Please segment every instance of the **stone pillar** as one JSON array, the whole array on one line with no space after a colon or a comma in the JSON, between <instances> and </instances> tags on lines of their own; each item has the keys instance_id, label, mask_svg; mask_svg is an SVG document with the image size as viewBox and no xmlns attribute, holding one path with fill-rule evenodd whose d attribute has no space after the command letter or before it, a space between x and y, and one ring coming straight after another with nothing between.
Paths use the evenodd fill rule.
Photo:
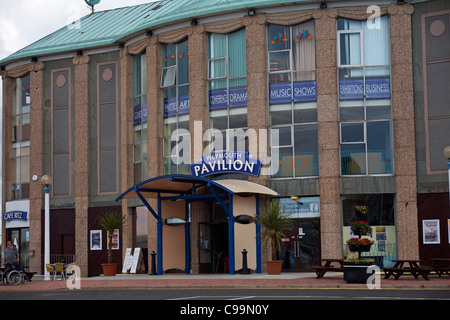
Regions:
<instances>
[{"instance_id":1,"label":"stone pillar","mask_svg":"<svg viewBox=\"0 0 450 320\"><path fill-rule=\"evenodd\" d=\"M44 97L44 71L45 67L44 63L34 63L34 65L30 65L30 131L30 178L35 174L39 177L38 181L30 181L30 241L29 245L31 250L35 250L35 256L30 263L30 270L40 273L41 269L41 261L40 257L41 243L41 208L43 207L44 193L40 178L44 174L43 169L44 153L44 129L43 125L44 121L44 107L43 103Z\"/></svg>"},{"instance_id":2,"label":"stone pillar","mask_svg":"<svg viewBox=\"0 0 450 320\"><path fill-rule=\"evenodd\" d=\"M162 65L161 64L162 59L161 54L161 45L158 41L158 36L151 36L146 50L147 66L147 124L148 122L147 133L148 171L148 178L156 177L162 174L163 170L163 151L162 147L163 133L163 112L162 91L160 87ZM153 219L150 217L149 221Z\"/></svg>"},{"instance_id":3,"label":"stone pillar","mask_svg":"<svg viewBox=\"0 0 450 320\"><path fill-rule=\"evenodd\" d=\"M268 104L267 71L267 33L266 16L262 15L258 15L251 17L244 17L244 23L246 30L247 78L247 123L250 134L249 137L249 151L252 156L258 158L266 159L270 153L270 145L269 141L270 137L268 126ZM260 184L267 185L269 180L269 163L264 162L265 167L262 171L259 177L249 176L249 180ZM257 139L257 143L253 143L251 134L256 134ZM267 135L260 135L260 130L267 130Z\"/></svg>"},{"instance_id":4,"label":"stone pillar","mask_svg":"<svg viewBox=\"0 0 450 320\"><path fill-rule=\"evenodd\" d=\"M162 90L160 89L161 73L162 68L161 45L158 41L158 36L151 36L146 50L147 66L147 129L148 175L149 178L160 176L163 171L163 151L162 147L163 131L163 113ZM148 250L149 272L151 269L151 251L157 252L157 221L149 211L148 214ZM157 211L157 201L154 199L147 199L154 210Z\"/></svg>"},{"instance_id":5,"label":"stone pillar","mask_svg":"<svg viewBox=\"0 0 450 320\"><path fill-rule=\"evenodd\" d=\"M120 88L121 92L120 108L121 152L121 192L125 191L129 188L134 185L133 162L133 103L132 99L133 91L133 66L132 57L129 53L129 48L125 48L120 50L120 78L121 84ZM131 248L133 235L132 232L135 229L130 226L133 224L131 212L132 208L128 208L128 201L124 198L121 202L122 208L122 215L126 217L126 219L122 229L122 242L123 248ZM122 250L123 254L125 255L125 250Z\"/></svg>"},{"instance_id":6,"label":"stone pillar","mask_svg":"<svg viewBox=\"0 0 450 320\"><path fill-rule=\"evenodd\" d=\"M3 115L2 140L3 141L2 148L2 212L6 212L5 207L5 203L11 200L11 168L10 163L12 147L11 149L12 133L12 121L8 121L7 119L11 119L12 109L12 95L14 83L14 79L7 75L7 71L2 72L3 88L3 98L2 111ZM7 240L6 237L6 228L5 223L2 223L2 242L5 246ZM40 253L40 247L38 248L38 253ZM34 261L30 261L31 264Z\"/></svg>"},{"instance_id":7,"label":"stone pillar","mask_svg":"<svg viewBox=\"0 0 450 320\"><path fill-rule=\"evenodd\" d=\"M75 155L75 218L75 251L77 264L80 268L82 277L88 276L88 254L89 250L88 219L89 195L89 68L90 56L78 56L72 59L75 66Z\"/></svg>"},{"instance_id":8,"label":"stone pillar","mask_svg":"<svg viewBox=\"0 0 450 320\"><path fill-rule=\"evenodd\" d=\"M414 110L414 102L412 60L411 15L415 8L408 4L403 5L389 5L388 10L390 17L391 65L393 132L394 158L394 169L396 185L396 223L398 255L400 259L419 259L419 242L417 208L417 192L416 169Z\"/></svg>"},{"instance_id":9,"label":"stone pillar","mask_svg":"<svg viewBox=\"0 0 450 320\"><path fill-rule=\"evenodd\" d=\"M189 36L188 40L189 50L189 108L191 143L191 164L200 161L204 148L208 145L203 140L203 134L208 128L208 93L207 70L207 36L204 25L197 25L189 30Z\"/></svg>"},{"instance_id":10,"label":"stone pillar","mask_svg":"<svg viewBox=\"0 0 450 320\"><path fill-rule=\"evenodd\" d=\"M317 103L318 137L320 192L321 230L321 252L322 258L342 258L342 238L340 198L339 131L338 102L337 91L338 87L337 78L336 35L336 23L337 11L333 9L319 9L314 14L316 21L316 56L317 78Z\"/></svg>"}]
</instances>

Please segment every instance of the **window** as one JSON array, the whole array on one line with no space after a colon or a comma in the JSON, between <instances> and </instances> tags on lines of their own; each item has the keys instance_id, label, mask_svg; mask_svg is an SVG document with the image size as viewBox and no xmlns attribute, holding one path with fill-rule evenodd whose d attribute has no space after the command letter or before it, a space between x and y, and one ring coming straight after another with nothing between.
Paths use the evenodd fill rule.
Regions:
<instances>
[{"instance_id":1,"label":"window","mask_svg":"<svg viewBox=\"0 0 450 320\"><path fill-rule=\"evenodd\" d=\"M269 96L269 123L273 133L274 129L278 130L279 142L274 139L275 135L272 134L271 149L273 157L278 152L278 166L272 166L272 178L318 176L318 142L317 119L317 93L315 51L315 21L311 21L294 26L269 25L268 30Z\"/></svg>"},{"instance_id":2,"label":"window","mask_svg":"<svg viewBox=\"0 0 450 320\"><path fill-rule=\"evenodd\" d=\"M218 130L215 136L210 138L213 143L211 145L216 151L223 150L233 150L244 151L248 150L248 143L245 131L247 127L247 104L246 33L245 29L241 29L228 34L218 34L212 33L208 35L208 75L209 97L209 128ZM229 139L226 139L228 129L233 129L233 135L230 130ZM222 136L218 135L219 130Z\"/></svg>"},{"instance_id":3,"label":"window","mask_svg":"<svg viewBox=\"0 0 450 320\"><path fill-rule=\"evenodd\" d=\"M421 20L423 56L422 54L424 91L424 110L425 136L429 138L425 140L426 150L425 154L427 174L442 174L447 172L446 161L442 151L445 147L450 144L450 90L448 90L450 78L450 10L446 10L422 14Z\"/></svg>"},{"instance_id":4,"label":"window","mask_svg":"<svg viewBox=\"0 0 450 320\"><path fill-rule=\"evenodd\" d=\"M346 241L352 238L358 238L351 231L351 225L357 218L355 206L367 206L367 212L363 218L371 227L372 231L372 235L367 237L375 242L368 253L363 253L364 257L374 258L377 265L381 267L387 267L392 265L391 260L397 258L396 240L395 217L394 204L395 200L393 194L351 194L351 195L341 195L341 201L343 216L343 242L345 257L350 258L353 253L346 249Z\"/></svg>"},{"instance_id":5,"label":"window","mask_svg":"<svg viewBox=\"0 0 450 320\"><path fill-rule=\"evenodd\" d=\"M52 190L55 197L61 197L70 195L71 191L71 147L72 143L71 132L71 73L71 69L58 69L51 72L52 81L51 82L52 94L51 113L52 133L51 156L52 160L51 165L52 169L53 185Z\"/></svg>"},{"instance_id":6,"label":"window","mask_svg":"<svg viewBox=\"0 0 450 320\"><path fill-rule=\"evenodd\" d=\"M146 179L148 175L147 160L147 93L146 70L146 53L133 56L133 108L134 112L133 121L133 162L134 184L136 184Z\"/></svg>"},{"instance_id":7,"label":"window","mask_svg":"<svg viewBox=\"0 0 450 320\"><path fill-rule=\"evenodd\" d=\"M190 150L178 149L179 143L182 139L188 139L189 135L189 70L188 72L189 61L188 40L175 44L164 44L162 47L162 62L163 68L162 72L161 85L163 89L163 122L164 130L163 150L164 174L182 173L189 174Z\"/></svg>"},{"instance_id":8,"label":"window","mask_svg":"<svg viewBox=\"0 0 450 320\"><path fill-rule=\"evenodd\" d=\"M393 169L391 99L389 21L388 16L382 16L380 20L380 27L367 26L366 21L355 21L341 18L337 19L338 33L338 60L339 98L341 174L345 175L360 174L393 174Z\"/></svg>"},{"instance_id":9,"label":"window","mask_svg":"<svg viewBox=\"0 0 450 320\"><path fill-rule=\"evenodd\" d=\"M11 172L11 178L12 182L11 191L11 200L25 199L29 198L30 192L29 186L30 182L30 76L16 79L13 89L13 101L12 122L13 126L12 141Z\"/></svg>"}]
</instances>

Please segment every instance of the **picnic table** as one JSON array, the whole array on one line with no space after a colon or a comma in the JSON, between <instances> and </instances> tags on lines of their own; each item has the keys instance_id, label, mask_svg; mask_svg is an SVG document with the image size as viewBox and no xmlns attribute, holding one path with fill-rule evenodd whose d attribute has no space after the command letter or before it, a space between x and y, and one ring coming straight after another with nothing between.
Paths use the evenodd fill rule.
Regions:
<instances>
[{"instance_id":1,"label":"picnic table","mask_svg":"<svg viewBox=\"0 0 450 320\"><path fill-rule=\"evenodd\" d=\"M325 262L325 264L324 265L316 266L312 266L316 273L316 279L320 279L321 278L325 275L327 271L332 271L343 272L343 269L344 259L321 259L321 262ZM334 263L339 263L340 267L333 266L331 265Z\"/></svg>"},{"instance_id":2,"label":"picnic table","mask_svg":"<svg viewBox=\"0 0 450 320\"><path fill-rule=\"evenodd\" d=\"M384 279L388 279L391 275L394 276L395 280L398 280L405 272L409 272L417 280L420 274L425 280L429 280L428 275L432 269L427 267L422 267L418 264L420 264L421 260L408 260L410 259L403 260L395 259L397 260L390 260L395 263L393 267L387 268L383 268L385 275ZM405 264L410 265L406 266Z\"/></svg>"},{"instance_id":3,"label":"picnic table","mask_svg":"<svg viewBox=\"0 0 450 320\"><path fill-rule=\"evenodd\" d=\"M433 261L432 262L432 268L441 278L441 275L445 273L446 274L450 276L450 272L449 274L450 268L450 258L433 258L429 260Z\"/></svg>"}]
</instances>

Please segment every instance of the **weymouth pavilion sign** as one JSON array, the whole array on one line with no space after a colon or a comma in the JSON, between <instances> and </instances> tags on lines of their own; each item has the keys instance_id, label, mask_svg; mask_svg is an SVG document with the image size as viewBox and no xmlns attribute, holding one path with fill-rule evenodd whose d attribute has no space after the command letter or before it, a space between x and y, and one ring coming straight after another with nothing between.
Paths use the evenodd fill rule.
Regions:
<instances>
[{"instance_id":1,"label":"weymouth pavilion sign","mask_svg":"<svg viewBox=\"0 0 450 320\"><path fill-rule=\"evenodd\" d=\"M262 164L261 160L251 157L248 152L232 151L220 151L201 156L202 160L189 166L192 176L201 177L214 174L231 173L241 173L255 176L259 176Z\"/></svg>"}]
</instances>

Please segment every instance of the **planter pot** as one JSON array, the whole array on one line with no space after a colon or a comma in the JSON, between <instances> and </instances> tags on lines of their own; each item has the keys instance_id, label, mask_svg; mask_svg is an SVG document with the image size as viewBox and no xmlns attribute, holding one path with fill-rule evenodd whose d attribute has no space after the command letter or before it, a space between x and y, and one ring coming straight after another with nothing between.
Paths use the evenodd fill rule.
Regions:
<instances>
[{"instance_id":1,"label":"planter pot","mask_svg":"<svg viewBox=\"0 0 450 320\"><path fill-rule=\"evenodd\" d=\"M104 276L115 276L116 274L117 267L117 263L104 263L106 264L102 264L103 272Z\"/></svg>"},{"instance_id":2,"label":"planter pot","mask_svg":"<svg viewBox=\"0 0 450 320\"><path fill-rule=\"evenodd\" d=\"M369 252L371 247L371 245L355 246L357 245L349 244L349 250L352 252Z\"/></svg>"},{"instance_id":3,"label":"planter pot","mask_svg":"<svg viewBox=\"0 0 450 320\"><path fill-rule=\"evenodd\" d=\"M266 261L267 270L268 274L274 275L277 274L281 274L282 264L283 261L281 260L277 260L273 261Z\"/></svg>"},{"instance_id":4,"label":"planter pot","mask_svg":"<svg viewBox=\"0 0 450 320\"><path fill-rule=\"evenodd\" d=\"M369 263L344 263L344 280L348 283L367 283L368 278L371 276L371 273L367 273L367 268L372 266L374 266Z\"/></svg>"}]
</instances>

